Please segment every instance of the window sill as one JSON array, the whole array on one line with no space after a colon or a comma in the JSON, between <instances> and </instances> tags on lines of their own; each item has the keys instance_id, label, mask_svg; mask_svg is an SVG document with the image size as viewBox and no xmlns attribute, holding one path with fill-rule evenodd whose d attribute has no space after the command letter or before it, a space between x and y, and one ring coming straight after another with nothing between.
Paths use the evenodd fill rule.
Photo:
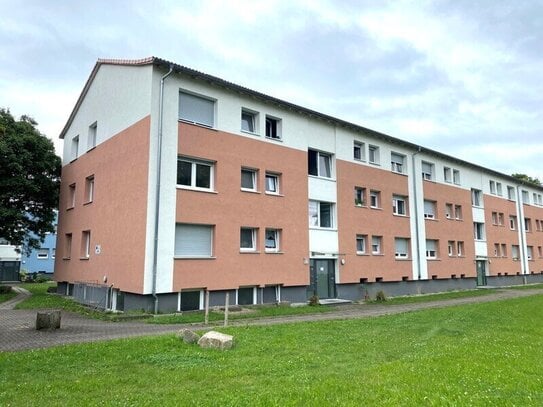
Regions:
<instances>
[{"instance_id":1,"label":"window sill","mask_svg":"<svg viewBox=\"0 0 543 407\"><path fill-rule=\"evenodd\" d=\"M248 131L246 130L240 129L240 131L241 133L250 135L260 137L261 135L255 132Z\"/></svg>"},{"instance_id":2,"label":"window sill","mask_svg":"<svg viewBox=\"0 0 543 407\"><path fill-rule=\"evenodd\" d=\"M89 257L80 257L79 260L83 260L88 261L90 259L90 255Z\"/></svg>"},{"instance_id":3,"label":"window sill","mask_svg":"<svg viewBox=\"0 0 543 407\"><path fill-rule=\"evenodd\" d=\"M276 138L265 136L265 139L277 142L283 142L283 139L281 138Z\"/></svg>"},{"instance_id":4,"label":"window sill","mask_svg":"<svg viewBox=\"0 0 543 407\"><path fill-rule=\"evenodd\" d=\"M336 178L320 176L316 175L308 174L308 177L311 178L323 180L327 181L336 182Z\"/></svg>"},{"instance_id":5,"label":"window sill","mask_svg":"<svg viewBox=\"0 0 543 407\"><path fill-rule=\"evenodd\" d=\"M68 211L73 210L75 207L76 206L72 206L65 209Z\"/></svg>"},{"instance_id":6,"label":"window sill","mask_svg":"<svg viewBox=\"0 0 543 407\"><path fill-rule=\"evenodd\" d=\"M201 192L206 193L217 194L218 192L214 190L208 189L199 188L186 186L182 185L176 185L176 189L179 190L184 190L196 192Z\"/></svg>"},{"instance_id":7,"label":"window sill","mask_svg":"<svg viewBox=\"0 0 543 407\"><path fill-rule=\"evenodd\" d=\"M361 159L363 158L357 159L359 158L353 158L354 161L360 163L366 163L366 159Z\"/></svg>"},{"instance_id":8,"label":"window sill","mask_svg":"<svg viewBox=\"0 0 543 407\"><path fill-rule=\"evenodd\" d=\"M359 256L368 257L371 256L367 253L357 252L356 255Z\"/></svg>"},{"instance_id":9,"label":"window sill","mask_svg":"<svg viewBox=\"0 0 543 407\"><path fill-rule=\"evenodd\" d=\"M240 250L239 253L242 254L261 254L261 252L260 251L252 250Z\"/></svg>"},{"instance_id":10,"label":"window sill","mask_svg":"<svg viewBox=\"0 0 543 407\"><path fill-rule=\"evenodd\" d=\"M88 205L93 203L92 199L91 201L84 202L83 205L85 205L83 206Z\"/></svg>"},{"instance_id":11,"label":"window sill","mask_svg":"<svg viewBox=\"0 0 543 407\"><path fill-rule=\"evenodd\" d=\"M360 208L367 208L367 205L361 204L356 204L353 206Z\"/></svg>"},{"instance_id":12,"label":"window sill","mask_svg":"<svg viewBox=\"0 0 543 407\"><path fill-rule=\"evenodd\" d=\"M377 210L378 210L382 211L383 209L384 208L374 206L370 206L370 209Z\"/></svg>"},{"instance_id":13,"label":"window sill","mask_svg":"<svg viewBox=\"0 0 543 407\"><path fill-rule=\"evenodd\" d=\"M279 193L270 192L266 191L265 194L266 195L271 196L284 197L284 195Z\"/></svg>"},{"instance_id":14,"label":"window sill","mask_svg":"<svg viewBox=\"0 0 543 407\"><path fill-rule=\"evenodd\" d=\"M372 251L372 256L379 256L383 257L385 256L384 253L373 253Z\"/></svg>"},{"instance_id":15,"label":"window sill","mask_svg":"<svg viewBox=\"0 0 543 407\"><path fill-rule=\"evenodd\" d=\"M395 260L398 261L412 261L412 259L403 257L395 257Z\"/></svg>"},{"instance_id":16,"label":"window sill","mask_svg":"<svg viewBox=\"0 0 543 407\"><path fill-rule=\"evenodd\" d=\"M96 149L96 145L95 145L91 147L87 150L87 153L95 149Z\"/></svg>"},{"instance_id":17,"label":"window sill","mask_svg":"<svg viewBox=\"0 0 543 407\"><path fill-rule=\"evenodd\" d=\"M217 258L213 256L174 256L174 260L213 260Z\"/></svg>"},{"instance_id":18,"label":"window sill","mask_svg":"<svg viewBox=\"0 0 543 407\"><path fill-rule=\"evenodd\" d=\"M406 214L399 214L393 213L393 216L398 217L404 218L408 218L408 215Z\"/></svg>"},{"instance_id":19,"label":"window sill","mask_svg":"<svg viewBox=\"0 0 543 407\"><path fill-rule=\"evenodd\" d=\"M381 164L377 162L374 162L368 161L368 164L375 166L381 166Z\"/></svg>"},{"instance_id":20,"label":"window sill","mask_svg":"<svg viewBox=\"0 0 543 407\"><path fill-rule=\"evenodd\" d=\"M63 257L62 260L71 260L71 257Z\"/></svg>"},{"instance_id":21,"label":"window sill","mask_svg":"<svg viewBox=\"0 0 543 407\"><path fill-rule=\"evenodd\" d=\"M266 250L265 253L268 254L284 254L284 252L282 251Z\"/></svg>"},{"instance_id":22,"label":"window sill","mask_svg":"<svg viewBox=\"0 0 543 407\"><path fill-rule=\"evenodd\" d=\"M204 128L209 130L218 131L214 126L210 126L205 124L194 122L188 120L182 119L178 119L178 122L189 124Z\"/></svg>"},{"instance_id":23,"label":"window sill","mask_svg":"<svg viewBox=\"0 0 543 407\"><path fill-rule=\"evenodd\" d=\"M240 188L240 191L243 192L251 193L255 194L259 194L262 193L256 190L248 189L244 188Z\"/></svg>"},{"instance_id":24,"label":"window sill","mask_svg":"<svg viewBox=\"0 0 543 407\"><path fill-rule=\"evenodd\" d=\"M437 258L426 258L427 261L441 261L441 259Z\"/></svg>"},{"instance_id":25,"label":"window sill","mask_svg":"<svg viewBox=\"0 0 543 407\"><path fill-rule=\"evenodd\" d=\"M391 170L391 172L398 175L405 176L407 177L408 175L407 173L395 171Z\"/></svg>"},{"instance_id":26,"label":"window sill","mask_svg":"<svg viewBox=\"0 0 543 407\"><path fill-rule=\"evenodd\" d=\"M337 228L328 227L310 226L309 225L309 229L312 230L318 230L329 231L333 231L337 232Z\"/></svg>"}]
</instances>

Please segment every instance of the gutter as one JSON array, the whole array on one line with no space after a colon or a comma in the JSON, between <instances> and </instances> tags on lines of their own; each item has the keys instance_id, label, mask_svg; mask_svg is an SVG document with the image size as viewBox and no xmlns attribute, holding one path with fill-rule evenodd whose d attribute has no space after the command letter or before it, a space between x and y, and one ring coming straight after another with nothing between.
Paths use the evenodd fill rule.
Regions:
<instances>
[{"instance_id":1,"label":"gutter","mask_svg":"<svg viewBox=\"0 0 543 407\"><path fill-rule=\"evenodd\" d=\"M158 314L158 297L156 293L158 253L158 235L159 221L160 203L161 181L162 142L163 128L163 116L164 94L164 83L166 78L172 74L173 70L173 65L170 65L169 71L161 78L160 84L159 107L158 143L157 150L157 165L156 186L154 230L153 257L152 280L152 295L154 299L154 314Z\"/></svg>"}]
</instances>

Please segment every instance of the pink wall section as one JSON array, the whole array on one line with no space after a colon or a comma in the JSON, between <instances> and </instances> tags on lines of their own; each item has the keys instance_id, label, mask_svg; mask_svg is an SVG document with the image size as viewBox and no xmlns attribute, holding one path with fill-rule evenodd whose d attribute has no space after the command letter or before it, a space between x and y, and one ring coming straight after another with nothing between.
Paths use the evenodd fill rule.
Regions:
<instances>
[{"instance_id":1,"label":"pink wall section","mask_svg":"<svg viewBox=\"0 0 543 407\"><path fill-rule=\"evenodd\" d=\"M188 124L179 123L179 155L215 161L215 193L198 192L184 189L177 189L177 208L176 221L180 223L215 224L214 249L215 259L176 259L174 263L173 290L190 288L227 289L243 286L282 284L287 285L307 285L309 281L309 268L303 262L308 255L308 205L307 156L305 152L282 147L281 143L264 143L261 138L255 140ZM240 230L242 226L259 228L257 248L259 253L240 253ZM258 193L240 191L241 167L258 169ZM281 229L281 254L266 253L264 249L264 234L267 227ZM265 171L281 173L280 187L282 196L265 195Z\"/></svg>"},{"instance_id":2,"label":"pink wall section","mask_svg":"<svg viewBox=\"0 0 543 407\"><path fill-rule=\"evenodd\" d=\"M337 160L337 178L341 180L338 184L338 208L339 251L345 260L345 265L339 265L340 283L359 283L361 278L367 278L369 282L374 281L376 277L382 277L384 281L400 281L405 275L411 280L412 272L412 263L410 259L404 260L395 260L395 237L410 237L409 216L395 216L392 212L392 198L393 194L408 196L408 180L406 176L363 165ZM366 199L369 200L369 194L371 189L380 191L381 198L380 209L374 209L367 206L359 207L355 206L354 197L354 186L366 188ZM383 237L382 251L384 255L371 255L371 238L372 234ZM367 240L366 255L356 255L356 234L367 235Z\"/></svg>"},{"instance_id":3,"label":"pink wall section","mask_svg":"<svg viewBox=\"0 0 543 407\"><path fill-rule=\"evenodd\" d=\"M59 219L55 268L55 280L59 281L103 283L103 277L107 275L107 284L128 292L142 293L143 287L143 279L145 247L150 121L147 117L82 155L78 159L63 167L59 209ZM80 260L82 231L91 230L91 242L90 258ZM94 200L90 203L85 203L85 178L94 174ZM69 209L69 185L76 183L76 197L74 209ZM66 252L66 233L72 233L72 245L71 256ZM95 254L95 245L101 245L101 254Z\"/></svg>"}]
</instances>

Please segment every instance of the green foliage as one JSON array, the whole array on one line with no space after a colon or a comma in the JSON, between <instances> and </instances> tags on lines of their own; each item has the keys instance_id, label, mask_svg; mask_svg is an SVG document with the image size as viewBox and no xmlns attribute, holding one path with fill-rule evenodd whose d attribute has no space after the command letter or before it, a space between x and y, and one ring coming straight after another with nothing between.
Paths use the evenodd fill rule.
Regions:
<instances>
[{"instance_id":1,"label":"green foliage","mask_svg":"<svg viewBox=\"0 0 543 407\"><path fill-rule=\"evenodd\" d=\"M512 174L512 177L516 178L520 181L525 183L530 184L537 186L542 186L542 185L541 181L537 178L529 176L525 174L516 173Z\"/></svg>"},{"instance_id":2,"label":"green foliage","mask_svg":"<svg viewBox=\"0 0 543 407\"><path fill-rule=\"evenodd\" d=\"M12 286L0 285L0 294L7 294L12 292Z\"/></svg>"},{"instance_id":3,"label":"green foliage","mask_svg":"<svg viewBox=\"0 0 543 407\"><path fill-rule=\"evenodd\" d=\"M7 109L0 108L0 220L0 235L14 245L24 247L25 252L29 253L34 248L38 248L46 233L54 231L55 208L57 208L59 192L61 163L60 159L55 153L52 141L38 131L36 121L27 116L22 116L17 122Z\"/></svg>"},{"instance_id":4,"label":"green foliage","mask_svg":"<svg viewBox=\"0 0 543 407\"><path fill-rule=\"evenodd\" d=\"M383 290L381 290L377 292L376 297L376 301L379 302L385 302L387 300L386 297L386 296Z\"/></svg>"},{"instance_id":5,"label":"green foliage","mask_svg":"<svg viewBox=\"0 0 543 407\"><path fill-rule=\"evenodd\" d=\"M229 328L221 331L235 336L236 349L226 352L207 350L184 344L173 335L71 345L41 350L0 353L0 396L9 405L58 405L63 401L69 405L95 405L101 402L110 405L185 405L264 406L346 405L425 406L504 405L543 406L541 363L543 359L543 313L533 311L543 308L543 295L510 300L420 311L368 319Z\"/></svg>"},{"instance_id":6,"label":"green foliage","mask_svg":"<svg viewBox=\"0 0 543 407\"><path fill-rule=\"evenodd\" d=\"M316 295L314 295L310 297L308 303L311 306L316 306L320 305L319 301L319 297Z\"/></svg>"}]
</instances>

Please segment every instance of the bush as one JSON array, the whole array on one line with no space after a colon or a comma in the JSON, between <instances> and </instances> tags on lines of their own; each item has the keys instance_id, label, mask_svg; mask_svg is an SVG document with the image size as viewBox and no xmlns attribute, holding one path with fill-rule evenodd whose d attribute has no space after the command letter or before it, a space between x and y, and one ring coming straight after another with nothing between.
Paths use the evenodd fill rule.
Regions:
<instances>
[{"instance_id":1,"label":"bush","mask_svg":"<svg viewBox=\"0 0 543 407\"><path fill-rule=\"evenodd\" d=\"M34 282L38 283L42 283L49 282L50 280L50 279L42 275L38 275L34 280Z\"/></svg>"},{"instance_id":2,"label":"bush","mask_svg":"<svg viewBox=\"0 0 543 407\"><path fill-rule=\"evenodd\" d=\"M10 286L0 285L0 294L7 294L12 292L12 287Z\"/></svg>"},{"instance_id":3,"label":"bush","mask_svg":"<svg viewBox=\"0 0 543 407\"><path fill-rule=\"evenodd\" d=\"M319 302L319 297L316 295L314 295L309 298L309 305L312 306L316 306L320 305Z\"/></svg>"},{"instance_id":4,"label":"bush","mask_svg":"<svg viewBox=\"0 0 543 407\"><path fill-rule=\"evenodd\" d=\"M376 295L376 301L379 302L384 302L386 301L386 297L384 291L380 290Z\"/></svg>"}]
</instances>

